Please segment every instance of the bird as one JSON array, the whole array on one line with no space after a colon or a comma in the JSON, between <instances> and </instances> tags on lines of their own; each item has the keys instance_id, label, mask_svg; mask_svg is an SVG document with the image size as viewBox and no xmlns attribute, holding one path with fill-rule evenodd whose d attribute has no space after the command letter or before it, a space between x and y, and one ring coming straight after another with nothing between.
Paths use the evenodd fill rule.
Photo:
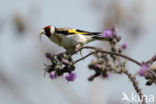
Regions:
<instances>
[{"instance_id":1,"label":"bird","mask_svg":"<svg viewBox=\"0 0 156 104\"><path fill-rule=\"evenodd\" d=\"M108 38L102 37L101 32L90 32L78 29L70 28L58 28L54 26L50 25L46 26L45 26L40 33L40 40L42 35L46 35L51 41L59 46L60 46L66 49L66 52L69 54L71 54L75 52L81 48L81 47L90 42L97 40L108 40Z\"/></svg>"}]
</instances>

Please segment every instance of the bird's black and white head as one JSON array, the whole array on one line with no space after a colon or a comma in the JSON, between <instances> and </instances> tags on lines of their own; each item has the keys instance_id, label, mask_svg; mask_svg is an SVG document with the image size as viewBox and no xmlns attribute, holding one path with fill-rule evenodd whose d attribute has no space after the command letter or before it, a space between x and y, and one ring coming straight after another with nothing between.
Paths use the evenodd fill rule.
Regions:
<instances>
[{"instance_id":1,"label":"bird's black and white head","mask_svg":"<svg viewBox=\"0 0 156 104\"><path fill-rule=\"evenodd\" d=\"M45 27L44 27L42 31L40 33L40 38L43 34L50 38L55 32L55 27L50 25Z\"/></svg>"}]
</instances>

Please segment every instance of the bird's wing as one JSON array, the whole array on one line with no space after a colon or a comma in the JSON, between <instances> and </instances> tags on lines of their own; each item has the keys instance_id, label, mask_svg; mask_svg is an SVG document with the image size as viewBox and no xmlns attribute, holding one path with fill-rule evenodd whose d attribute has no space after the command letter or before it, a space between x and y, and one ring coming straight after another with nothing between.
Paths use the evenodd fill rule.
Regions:
<instances>
[{"instance_id":1,"label":"bird's wing","mask_svg":"<svg viewBox=\"0 0 156 104\"><path fill-rule=\"evenodd\" d=\"M57 28L56 31L56 33L60 33L65 35L76 34L90 35L97 35L102 33L98 32L90 32L77 29L67 28Z\"/></svg>"}]
</instances>

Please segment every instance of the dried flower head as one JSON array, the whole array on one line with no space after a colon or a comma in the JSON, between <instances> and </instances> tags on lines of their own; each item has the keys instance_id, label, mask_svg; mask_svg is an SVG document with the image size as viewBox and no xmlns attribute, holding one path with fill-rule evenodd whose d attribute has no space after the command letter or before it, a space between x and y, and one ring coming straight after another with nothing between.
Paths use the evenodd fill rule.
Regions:
<instances>
[{"instance_id":1,"label":"dried flower head","mask_svg":"<svg viewBox=\"0 0 156 104\"><path fill-rule=\"evenodd\" d=\"M143 64L141 68L140 67L139 75L142 76L146 77L149 73L150 67L149 65Z\"/></svg>"},{"instance_id":2,"label":"dried flower head","mask_svg":"<svg viewBox=\"0 0 156 104\"><path fill-rule=\"evenodd\" d=\"M51 59L52 55L50 53L46 53L45 56L49 59Z\"/></svg>"},{"instance_id":3,"label":"dried flower head","mask_svg":"<svg viewBox=\"0 0 156 104\"><path fill-rule=\"evenodd\" d=\"M58 78L57 77L57 75L55 71L54 71L50 73L49 77L52 79Z\"/></svg>"},{"instance_id":4,"label":"dried flower head","mask_svg":"<svg viewBox=\"0 0 156 104\"><path fill-rule=\"evenodd\" d=\"M127 49L128 47L128 42L126 42L122 44L122 49Z\"/></svg>"},{"instance_id":5,"label":"dried flower head","mask_svg":"<svg viewBox=\"0 0 156 104\"><path fill-rule=\"evenodd\" d=\"M71 72L70 74L69 74L65 77L67 81L76 81L74 80L78 77L77 76L76 74Z\"/></svg>"},{"instance_id":6,"label":"dried flower head","mask_svg":"<svg viewBox=\"0 0 156 104\"><path fill-rule=\"evenodd\" d=\"M113 38L113 33L111 29L107 29L109 30L105 30L102 35L104 38Z\"/></svg>"}]
</instances>

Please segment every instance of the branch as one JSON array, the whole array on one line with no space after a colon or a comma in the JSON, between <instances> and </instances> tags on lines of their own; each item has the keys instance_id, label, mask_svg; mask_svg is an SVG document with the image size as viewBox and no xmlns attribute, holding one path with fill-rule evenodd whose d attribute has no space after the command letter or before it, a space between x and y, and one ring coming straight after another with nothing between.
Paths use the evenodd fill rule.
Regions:
<instances>
[{"instance_id":1,"label":"branch","mask_svg":"<svg viewBox=\"0 0 156 104\"><path fill-rule=\"evenodd\" d=\"M135 77L134 77L126 70L125 69L124 74L126 74L133 84L134 87L140 98L142 102L142 104L146 104L145 99L145 97L144 97L142 92L140 88L139 87L138 82L137 82Z\"/></svg>"},{"instance_id":2,"label":"branch","mask_svg":"<svg viewBox=\"0 0 156 104\"><path fill-rule=\"evenodd\" d=\"M97 51L95 52L99 52L107 54L119 56L124 58L134 63L135 63L140 66L143 65L141 63L134 59L129 57L129 56L124 55L120 53L112 52L104 50L91 46L87 46L83 47L76 52L78 52L82 50L83 49L93 49Z\"/></svg>"},{"instance_id":3,"label":"branch","mask_svg":"<svg viewBox=\"0 0 156 104\"><path fill-rule=\"evenodd\" d=\"M80 61L86 58L95 53L97 52L95 51L96 52L92 52L81 58L75 61L73 64L75 64Z\"/></svg>"}]
</instances>

